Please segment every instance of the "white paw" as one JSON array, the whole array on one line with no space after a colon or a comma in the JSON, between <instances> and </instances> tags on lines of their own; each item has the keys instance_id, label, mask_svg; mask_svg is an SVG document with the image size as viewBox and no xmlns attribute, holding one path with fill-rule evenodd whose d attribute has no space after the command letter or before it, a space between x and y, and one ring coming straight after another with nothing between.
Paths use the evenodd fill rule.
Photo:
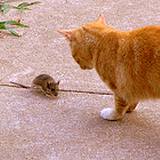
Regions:
<instances>
[{"instance_id":1,"label":"white paw","mask_svg":"<svg viewBox=\"0 0 160 160\"><path fill-rule=\"evenodd\" d=\"M100 115L103 119L110 120L117 120L122 118L124 116L119 115L113 108L103 108L105 109L101 110Z\"/></svg>"}]
</instances>

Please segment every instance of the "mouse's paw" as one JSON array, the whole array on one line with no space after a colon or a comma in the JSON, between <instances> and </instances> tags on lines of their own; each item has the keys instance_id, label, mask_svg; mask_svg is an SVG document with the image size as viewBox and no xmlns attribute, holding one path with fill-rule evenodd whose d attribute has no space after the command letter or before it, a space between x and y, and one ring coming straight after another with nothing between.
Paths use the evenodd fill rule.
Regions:
<instances>
[{"instance_id":1,"label":"mouse's paw","mask_svg":"<svg viewBox=\"0 0 160 160\"><path fill-rule=\"evenodd\" d=\"M103 119L112 121L122 119L123 117L121 114L117 113L117 111L115 109L111 108L103 108L105 109L101 110L100 115Z\"/></svg>"}]
</instances>

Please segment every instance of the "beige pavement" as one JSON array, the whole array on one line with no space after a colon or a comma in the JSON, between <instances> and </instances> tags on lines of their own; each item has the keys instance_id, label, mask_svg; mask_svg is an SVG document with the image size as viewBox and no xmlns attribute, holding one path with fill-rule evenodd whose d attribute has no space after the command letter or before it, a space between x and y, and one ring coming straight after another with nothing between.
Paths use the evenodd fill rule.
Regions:
<instances>
[{"instance_id":1,"label":"beige pavement","mask_svg":"<svg viewBox=\"0 0 160 160\"><path fill-rule=\"evenodd\" d=\"M29 90L3 87L0 87L0 160L160 160L160 101L147 101L139 104L135 112L128 114L122 121L116 122L111 122L103 120L99 117L99 111L105 107L113 107L113 96L108 96L92 95L65 93L61 93L57 99L51 100L42 96L33 94ZM24 35L20 38L16 38L12 36L8 36L0 40L0 82L7 82L11 80L30 85L31 80L37 75L41 73L47 73L61 81L60 88L96 91L109 91L101 81L95 71L82 71L72 58L70 52L67 42L55 31L60 28L73 28L87 22L95 19L100 13L104 13L108 23L124 30L151 24L160 24L160 1L156 0L141 0L137 1L133 0L69 0L44 0L40 5L32 6L33 10L23 13L12 11L8 14L4 16L0 15L0 20L4 20L14 18L21 18L26 24L30 25L30 29L20 30L18 31ZM18 0L12 4L16 4L21 1Z\"/></svg>"}]
</instances>

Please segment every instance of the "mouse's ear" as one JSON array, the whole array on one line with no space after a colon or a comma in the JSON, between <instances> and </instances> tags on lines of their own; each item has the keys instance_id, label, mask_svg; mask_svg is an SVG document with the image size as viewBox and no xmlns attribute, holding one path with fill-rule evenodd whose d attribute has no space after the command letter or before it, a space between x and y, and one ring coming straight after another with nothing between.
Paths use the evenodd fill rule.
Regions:
<instances>
[{"instance_id":1,"label":"mouse's ear","mask_svg":"<svg viewBox=\"0 0 160 160\"><path fill-rule=\"evenodd\" d=\"M59 85L60 84L60 80L55 84Z\"/></svg>"}]
</instances>

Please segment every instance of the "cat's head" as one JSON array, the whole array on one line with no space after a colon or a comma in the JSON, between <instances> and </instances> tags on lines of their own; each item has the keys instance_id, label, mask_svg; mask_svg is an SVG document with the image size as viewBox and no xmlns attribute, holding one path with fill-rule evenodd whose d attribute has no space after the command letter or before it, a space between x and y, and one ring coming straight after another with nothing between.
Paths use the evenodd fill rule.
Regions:
<instances>
[{"instance_id":1,"label":"cat's head","mask_svg":"<svg viewBox=\"0 0 160 160\"><path fill-rule=\"evenodd\" d=\"M94 54L98 36L97 33L100 31L104 30L105 26L105 19L103 15L99 16L98 20L94 21L95 22L88 23L76 29L62 30L57 31L66 37L66 38L69 42L73 58L74 58L76 62L80 65L81 69L90 69L94 68L95 63L94 60Z\"/></svg>"}]
</instances>

